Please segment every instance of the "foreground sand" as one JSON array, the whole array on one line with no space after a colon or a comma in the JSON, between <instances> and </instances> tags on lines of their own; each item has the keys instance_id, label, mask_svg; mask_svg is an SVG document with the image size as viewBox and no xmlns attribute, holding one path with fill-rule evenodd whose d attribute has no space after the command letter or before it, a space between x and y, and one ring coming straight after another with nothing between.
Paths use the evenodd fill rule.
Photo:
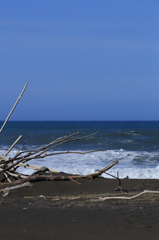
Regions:
<instances>
[{"instance_id":1,"label":"foreground sand","mask_svg":"<svg viewBox=\"0 0 159 240\"><path fill-rule=\"evenodd\" d=\"M118 180L110 179L97 178L92 181L85 179L80 179L81 185L68 181L59 181L45 182L47 181L36 182L30 187L15 190L10 192L7 196L3 197L3 193L0 193L0 239L14 240L15 239L67 239L74 239L91 240L98 239L103 240L108 239L126 239L130 240L143 239L147 240L151 239L155 240L159 239L159 194L149 194L143 195L133 200L115 200L97 201L98 197L113 196L132 196L144 190L159 190L159 180L148 180L122 179L123 193L114 190L118 184Z\"/></svg>"}]
</instances>

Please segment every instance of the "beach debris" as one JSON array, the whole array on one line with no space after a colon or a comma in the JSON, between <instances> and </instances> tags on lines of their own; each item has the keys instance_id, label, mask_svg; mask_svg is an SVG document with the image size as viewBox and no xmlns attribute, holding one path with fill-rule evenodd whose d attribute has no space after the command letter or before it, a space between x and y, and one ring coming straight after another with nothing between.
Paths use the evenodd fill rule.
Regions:
<instances>
[{"instance_id":1,"label":"beach debris","mask_svg":"<svg viewBox=\"0 0 159 240\"><path fill-rule=\"evenodd\" d=\"M0 134L1 133L4 127L9 119L15 108L22 96L28 84L29 83L26 83L22 91L14 105L6 119L2 126L0 130Z\"/></svg>"},{"instance_id":2,"label":"beach debris","mask_svg":"<svg viewBox=\"0 0 159 240\"><path fill-rule=\"evenodd\" d=\"M47 198L43 195L39 195L39 198L43 198L45 199Z\"/></svg>"},{"instance_id":3,"label":"beach debris","mask_svg":"<svg viewBox=\"0 0 159 240\"><path fill-rule=\"evenodd\" d=\"M7 196L9 193L9 191L14 190L20 188L32 186L32 183L28 182L26 182L24 183L16 186L10 187L8 187L0 190L0 192L8 193L4 196Z\"/></svg>"},{"instance_id":4,"label":"beach debris","mask_svg":"<svg viewBox=\"0 0 159 240\"><path fill-rule=\"evenodd\" d=\"M87 178L92 180L97 177L104 173L108 170L118 163L119 161L118 159L113 162L106 167L94 173L86 175L70 175L66 173L63 173L55 169L49 168L45 166L40 166L32 165L28 163L31 160L36 159L47 158L45 157L61 154L69 154L73 153L80 154L88 154L94 152L105 151L109 149L87 151L85 152L73 151L51 152L49 151L53 149L69 142L78 141L90 137L99 133L99 131L88 135L77 137L78 132L58 138L51 142L43 146L38 149L29 151L21 151L26 142L22 146L15 155L14 157L10 158L7 157L8 154L19 141L22 137L22 135L19 136L4 155L0 155L0 176L4 175L4 178L9 182L1 181L0 183L0 187L5 186L11 186L0 190L1 191L6 192L18 188L31 186L30 182L42 180L70 180L78 184L82 184L76 180L82 178ZM28 84L26 83L19 97L13 107L11 111L5 121L0 130L0 134L15 108L17 104L21 98ZM26 175L18 172L19 167L29 168L36 171L30 175ZM121 185L121 181L118 177L108 174L118 180L118 187L114 190L122 190ZM18 187L11 187L16 185ZM10 180L12 176L13 180Z\"/></svg>"},{"instance_id":5,"label":"beach debris","mask_svg":"<svg viewBox=\"0 0 159 240\"><path fill-rule=\"evenodd\" d=\"M119 196L105 197L100 197L97 199L92 201L102 201L114 199L119 199L117 200L121 199L123 200L123 199L127 200L131 200L137 198L142 195L148 193L155 194L159 194L159 191L148 190L144 190L144 191L140 193L130 197L123 196Z\"/></svg>"},{"instance_id":6,"label":"beach debris","mask_svg":"<svg viewBox=\"0 0 159 240\"><path fill-rule=\"evenodd\" d=\"M4 194L3 193L3 197L7 196L9 193L9 191Z\"/></svg>"}]
</instances>

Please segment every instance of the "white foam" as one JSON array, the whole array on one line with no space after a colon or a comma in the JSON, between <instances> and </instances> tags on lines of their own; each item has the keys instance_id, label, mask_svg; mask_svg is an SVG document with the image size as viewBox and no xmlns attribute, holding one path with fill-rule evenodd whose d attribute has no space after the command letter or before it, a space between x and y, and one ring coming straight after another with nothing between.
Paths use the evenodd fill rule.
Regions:
<instances>
[{"instance_id":1,"label":"white foam","mask_svg":"<svg viewBox=\"0 0 159 240\"><path fill-rule=\"evenodd\" d=\"M111 150L100 152L95 152L83 155L84 154L61 154L47 157L44 159L38 159L30 161L29 163L41 166L45 166L56 169L60 171L69 173L74 174L89 174L95 172L96 170L100 170L108 165L115 160L119 158L119 163L109 170L108 173L117 176L117 171L119 171L119 178L125 178L125 177L141 179L150 178L155 179L159 177L159 152L133 151L126 151L122 149L119 150ZM18 168L21 173L29 174L33 173L33 171L25 168ZM9 155L11 157L15 156L16 150L15 148ZM6 150L0 150L0 154L5 154ZM102 177L110 177L103 173Z\"/></svg>"}]
</instances>

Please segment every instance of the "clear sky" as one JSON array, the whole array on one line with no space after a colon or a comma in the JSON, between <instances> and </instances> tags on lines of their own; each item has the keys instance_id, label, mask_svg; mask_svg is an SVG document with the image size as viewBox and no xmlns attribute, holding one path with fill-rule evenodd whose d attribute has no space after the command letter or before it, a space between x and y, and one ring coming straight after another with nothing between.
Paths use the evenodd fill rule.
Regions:
<instances>
[{"instance_id":1,"label":"clear sky","mask_svg":"<svg viewBox=\"0 0 159 240\"><path fill-rule=\"evenodd\" d=\"M28 86L23 96L9 120L159 120L159 0L153 0L55 0L0 0L0 120L4 120L11 109L27 81Z\"/></svg>"}]
</instances>

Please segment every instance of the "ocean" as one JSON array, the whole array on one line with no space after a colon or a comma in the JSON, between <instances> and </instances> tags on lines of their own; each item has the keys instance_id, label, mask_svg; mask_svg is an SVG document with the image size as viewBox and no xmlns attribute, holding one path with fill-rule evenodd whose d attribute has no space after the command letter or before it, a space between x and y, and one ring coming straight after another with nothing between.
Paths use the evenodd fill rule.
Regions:
<instances>
[{"instance_id":1,"label":"ocean","mask_svg":"<svg viewBox=\"0 0 159 240\"><path fill-rule=\"evenodd\" d=\"M75 136L79 137L99 131L99 133L84 139L72 142L68 142L51 150L57 153L61 153L61 151L71 151L82 152L94 150L105 150L84 154L73 153L69 154L59 154L41 159L31 160L30 163L35 165L51 167L60 171L75 174L87 174L92 173L105 167L118 158L120 162L107 172L116 176L119 171L119 177L124 178L128 176L129 178L144 179L148 178L153 179L159 178L159 121L8 121L8 122L0 135L0 154L4 154L18 137L20 135L24 136L9 154L8 157L13 157L21 146L27 140L23 150L34 150L60 137L72 134L76 132L81 132ZM19 172L27 174L31 174L34 171L27 169L19 168ZM104 173L102 177L111 177ZM1 120L0 125L1 127L3 123Z\"/></svg>"}]
</instances>

